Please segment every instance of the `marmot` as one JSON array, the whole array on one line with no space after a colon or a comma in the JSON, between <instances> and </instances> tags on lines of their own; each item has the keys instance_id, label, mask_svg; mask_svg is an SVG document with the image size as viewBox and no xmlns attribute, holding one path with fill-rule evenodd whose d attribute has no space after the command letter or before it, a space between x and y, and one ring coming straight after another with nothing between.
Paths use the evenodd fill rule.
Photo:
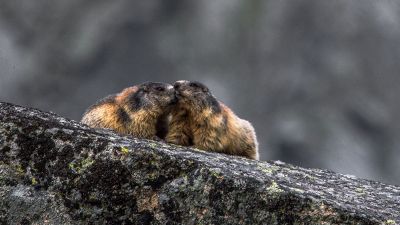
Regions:
<instances>
[{"instance_id":1,"label":"marmot","mask_svg":"<svg viewBox=\"0 0 400 225\"><path fill-rule=\"evenodd\" d=\"M172 85L164 83L147 82L142 84L127 88L118 94L107 96L88 108L84 114L81 122L93 128L106 128L111 129L121 134L127 135L131 135L138 138L154 139L158 140L166 136L168 123L167 120L169 111L171 107L176 101L175 91Z\"/></svg>"},{"instance_id":2,"label":"marmot","mask_svg":"<svg viewBox=\"0 0 400 225\"><path fill-rule=\"evenodd\" d=\"M169 130L165 139L168 142L180 145L189 146L193 146L202 150L219 152L232 155L243 156L252 159L259 159L258 148L258 144L253 126L247 121L239 118L226 106L215 98L206 86L198 82L182 81L177 81L174 85L178 101L171 112L172 117L169 126Z\"/></svg>"}]
</instances>

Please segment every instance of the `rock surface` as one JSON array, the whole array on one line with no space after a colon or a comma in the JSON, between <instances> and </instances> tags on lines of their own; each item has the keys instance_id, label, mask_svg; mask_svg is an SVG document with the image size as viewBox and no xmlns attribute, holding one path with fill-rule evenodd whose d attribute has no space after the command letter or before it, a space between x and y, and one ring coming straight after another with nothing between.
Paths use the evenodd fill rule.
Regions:
<instances>
[{"instance_id":1,"label":"rock surface","mask_svg":"<svg viewBox=\"0 0 400 225\"><path fill-rule=\"evenodd\" d=\"M339 172L392 184L400 185L400 119L400 106L398 98L400 94L400 0L364 0L360 1L342 0L327 1L315 0L175 0L171 1L155 0L63 0L2 0L0 4L0 100L52 111L78 121L85 109L99 99L129 86L148 81L172 82L183 79L201 81L208 85L215 95L241 117L253 123L260 138L261 159L277 159L306 167L330 169Z\"/></svg>"},{"instance_id":2,"label":"rock surface","mask_svg":"<svg viewBox=\"0 0 400 225\"><path fill-rule=\"evenodd\" d=\"M104 130L95 130L52 113L47 113L6 103L0 103L0 224L400 224L400 187L365 180L324 170L302 168L279 162L260 162L152 141L119 136L112 132Z\"/></svg>"}]
</instances>

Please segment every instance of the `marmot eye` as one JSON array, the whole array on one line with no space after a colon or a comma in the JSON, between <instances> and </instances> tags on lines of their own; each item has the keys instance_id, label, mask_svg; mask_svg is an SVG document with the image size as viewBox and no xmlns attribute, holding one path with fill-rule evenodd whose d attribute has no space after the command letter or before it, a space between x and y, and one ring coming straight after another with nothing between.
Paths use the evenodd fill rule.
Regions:
<instances>
[{"instance_id":1,"label":"marmot eye","mask_svg":"<svg viewBox=\"0 0 400 225\"><path fill-rule=\"evenodd\" d=\"M196 83L190 83L189 86L191 87L195 87L196 88L201 87Z\"/></svg>"},{"instance_id":2,"label":"marmot eye","mask_svg":"<svg viewBox=\"0 0 400 225\"><path fill-rule=\"evenodd\" d=\"M165 91L165 88L163 87L156 87L155 90L160 91Z\"/></svg>"}]
</instances>

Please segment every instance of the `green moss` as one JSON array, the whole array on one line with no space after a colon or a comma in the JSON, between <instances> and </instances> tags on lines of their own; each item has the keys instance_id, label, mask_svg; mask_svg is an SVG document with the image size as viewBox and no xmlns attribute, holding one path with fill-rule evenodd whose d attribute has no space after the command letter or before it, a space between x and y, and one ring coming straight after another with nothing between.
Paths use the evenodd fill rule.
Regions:
<instances>
[{"instance_id":1,"label":"green moss","mask_svg":"<svg viewBox=\"0 0 400 225\"><path fill-rule=\"evenodd\" d=\"M272 181L271 185L266 189L268 193L272 194L273 195L277 195L283 192L284 192L275 181Z\"/></svg>"},{"instance_id":2,"label":"green moss","mask_svg":"<svg viewBox=\"0 0 400 225\"><path fill-rule=\"evenodd\" d=\"M37 180L33 177L32 176L31 183L33 185L37 185L38 184Z\"/></svg>"},{"instance_id":3,"label":"green moss","mask_svg":"<svg viewBox=\"0 0 400 225\"><path fill-rule=\"evenodd\" d=\"M152 172L154 173L149 173L148 177L150 180L154 180L159 176L158 173L159 172Z\"/></svg>"},{"instance_id":4,"label":"green moss","mask_svg":"<svg viewBox=\"0 0 400 225\"><path fill-rule=\"evenodd\" d=\"M19 175L23 175L25 172L21 165L22 164L17 164L15 167L15 169Z\"/></svg>"},{"instance_id":5,"label":"green moss","mask_svg":"<svg viewBox=\"0 0 400 225\"><path fill-rule=\"evenodd\" d=\"M223 177L223 176L220 171L218 171L210 169L211 170L209 170L212 176L218 178L218 179L222 179Z\"/></svg>"},{"instance_id":6,"label":"green moss","mask_svg":"<svg viewBox=\"0 0 400 225\"><path fill-rule=\"evenodd\" d=\"M81 165L82 165L82 169L85 169L92 165L94 162L94 160L90 158L85 158L87 159L82 160Z\"/></svg>"},{"instance_id":7,"label":"green moss","mask_svg":"<svg viewBox=\"0 0 400 225\"><path fill-rule=\"evenodd\" d=\"M159 167L159 162L156 160L150 159L149 164L153 166Z\"/></svg>"},{"instance_id":8,"label":"green moss","mask_svg":"<svg viewBox=\"0 0 400 225\"><path fill-rule=\"evenodd\" d=\"M71 170L75 171L76 170L75 165L75 163L74 162L70 162L68 165L68 168Z\"/></svg>"},{"instance_id":9,"label":"green moss","mask_svg":"<svg viewBox=\"0 0 400 225\"><path fill-rule=\"evenodd\" d=\"M365 195L366 194L364 189L362 188L356 188L355 190L357 193L357 195Z\"/></svg>"},{"instance_id":10,"label":"green moss","mask_svg":"<svg viewBox=\"0 0 400 225\"><path fill-rule=\"evenodd\" d=\"M121 153L124 153L122 154L127 155L129 153L129 149L126 147L122 146L121 149Z\"/></svg>"},{"instance_id":11,"label":"green moss","mask_svg":"<svg viewBox=\"0 0 400 225\"><path fill-rule=\"evenodd\" d=\"M396 221L389 219L391 220L386 220L385 223L387 225L395 225L396 223Z\"/></svg>"},{"instance_id":12,"label":"green moss","mask_svg":"<svg viewBox=\"0 0 400 225\"><path fill-rule=\"evenodd\" d=\"M88 168L94 163L94 160L89 157L84 159L79 162L74 162L74 161L69 163L68 165L69 169L76 173L80 174L81 173Z\"/></svg>"},{"instance_id":13,"label":"green moss","mask_svg":"<svg viewBox=\"0 0 400 225\"><path fill-rule=\"evenodd\" d=\"M94 193L90 193L88 197L88 200L93 201L94 201L98 199L98 196Z\"/></svg>"},{"instance_id":14,"label":"green moss","mask_svg":"<svg viewBox=\"0 0 400 225\"><path fill-rule=\"evenodd\" d=\"M149 145L151 148L155 148L159 147L159 145L155 143L149 143Z\"/></svg>"},{"instance_id":15,"label":"green moss","mask_svg":"<svg viewBox=\"0 0 400 225\"><path fill-rule=\"evenodd\" d=\"M279 167L275 166L267 166L262 164L258 164L260 165L257 165L258 169L265 173L269 174L273 174L274 172L278 171Z\"/></svg>"}]
</instances>

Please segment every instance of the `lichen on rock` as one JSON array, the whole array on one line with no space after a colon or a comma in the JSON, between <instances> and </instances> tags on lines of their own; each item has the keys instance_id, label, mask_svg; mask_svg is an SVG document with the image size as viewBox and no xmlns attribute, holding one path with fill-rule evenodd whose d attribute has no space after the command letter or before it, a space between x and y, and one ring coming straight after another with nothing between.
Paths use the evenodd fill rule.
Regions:
<instances>
[{"instance_id":1,"label":"lichen on rock","mask_svg":"<svg viewBox=\"0 0 400 225\"><path fill-rule=\"evenodd\" d=\"M302 168L279 162L261 162L238 157L209 152L148 140L143 140L121 136L106 130L94 130L76 122L55 115L6 103L0 103L0 224L195 224L400 224L400 187L356 178L324 170Z\"/></svg>"}]
</instances>

